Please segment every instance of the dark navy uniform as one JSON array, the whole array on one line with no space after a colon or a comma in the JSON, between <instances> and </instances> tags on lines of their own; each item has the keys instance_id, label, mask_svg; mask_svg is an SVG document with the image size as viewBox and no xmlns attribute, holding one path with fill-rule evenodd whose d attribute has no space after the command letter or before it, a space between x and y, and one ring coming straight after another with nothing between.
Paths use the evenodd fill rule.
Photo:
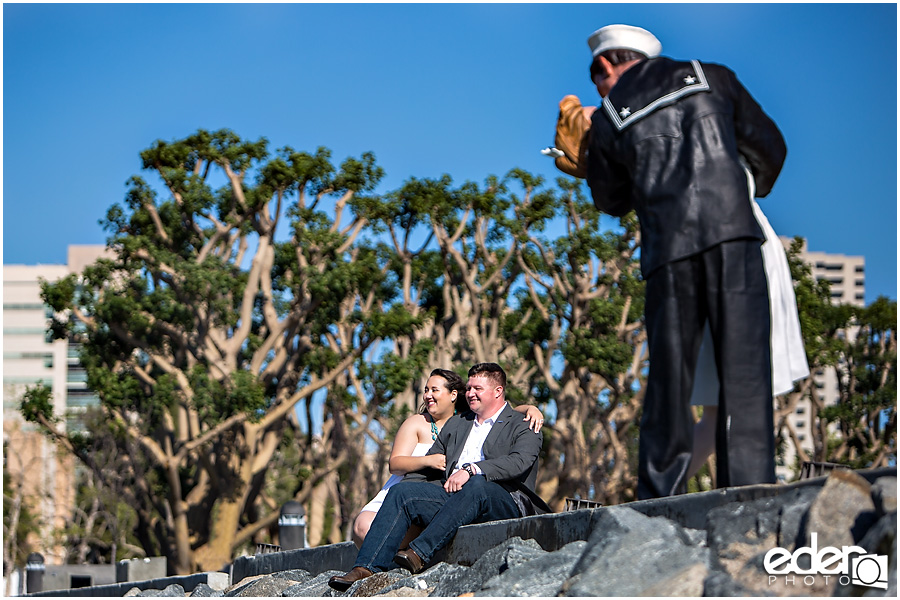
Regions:
<instances>
[{"instance_id":1,"label":"dark navy uniform","mask_svg":"<svg viewBox=\"0 0 900 600\"><path fill-rule=\"evenodd\" d=\"M650 355L650 368L641 426L638 497L647 498L684 493L692 448L693 420L689 403L704 321L709 320L721 386L717 443L717 482L720 487L775 482L768 288L760 249L764 236L752 212L742 158L752 170L758 198L769 194L783 164L787 152L781 133L728 68L719 65L657 57L639 62L623 73L600 108L593 114L586 176L597 208L618 217L634 209L641 225L641 266L647 284L645 313Z\"/></svg>"}]
</instances>

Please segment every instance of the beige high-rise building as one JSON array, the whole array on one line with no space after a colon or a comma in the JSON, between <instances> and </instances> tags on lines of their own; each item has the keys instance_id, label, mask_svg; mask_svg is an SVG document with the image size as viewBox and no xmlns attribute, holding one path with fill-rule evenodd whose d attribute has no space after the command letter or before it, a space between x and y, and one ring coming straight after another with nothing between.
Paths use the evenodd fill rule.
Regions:
<instances>
[{"instance_id":1,"label":"beige high-rise building","mask_svg":"<svg viewBox=\"0 0 900 600\"><path fill-rule=\"evenodd\" d=\"M831 285L831 296L833 304L848 304L863 307L865 303L865 259L861 256L853 256L809 251L805 239L800 255L802 259L812 267L812 272L817 280L827 280Z\"/></svg>"},{"instance_id":2,"label":"beige high-rise building","mask_svg":"<svg viewBox=\"0 0 900 600\"><path fill-rule=\"evenodd\" d=\"M832 304L848 304L863 307L865 303L865 257L810 251L804 238L800 258L810 266L814 277L818 280L827 280L830 284ZM802 398L790 419L801 448L809 454L813 452L813 440L812 431L814 415L811 403L808 398ZM835 405L839 399L838 376L835 368L830 367L812 372L815 387L822 398L825 406ZM779 462L776 471L779 480L789 481L795 477L796 447L788 440L784 460ZM790 247L792 239L781 237L782 242L786 249ZM856 331L846 331L845 335L854 336Z\"/></svg>"},{"instance_id":3,"label":"beige high-rise building","mask_svg":"<svg viewBox=\"0 0 900 600\"><path fill-rule=\"evenodd\" d=\"M69 246L67 265L3 265L3 404L4 460L12 489L23 496L29 509L40 522L39 539L31 540L45 558L46 564L61 564L65 559L62 548L53 545L53 532L65 526L71 515L74 504L75 464L72 457L58 452L55 444L24 420L18 408L26 390L40 382L51 388L54 414L63 418L55 425L61 430L80 427L78 415L96 401L96 397L86 389L85 374L78 361L77 349L66 340L50 340L47 327L53 312L40 298L40 280L55 281L71 273L80 273L84 267L104 254L105 246Z\"/></svg>"}]
</instances>

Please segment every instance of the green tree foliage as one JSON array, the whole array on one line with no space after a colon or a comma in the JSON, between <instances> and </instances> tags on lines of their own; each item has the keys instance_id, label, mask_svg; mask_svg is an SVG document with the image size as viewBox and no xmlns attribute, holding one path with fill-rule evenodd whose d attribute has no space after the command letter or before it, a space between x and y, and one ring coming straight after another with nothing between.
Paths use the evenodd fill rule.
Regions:
<instances>
[{"instance_id":1,"label":"green tree foliage","mask_svg":"<svg viewBox=\"0 0 900 600\"><path fill-rule=\"evenodd\" d=\"M396 291L377 262L377 250L358 238L366 221L366 197L383 174L370 154L333 166L324 148L312 155L285 147L270 157L266 140L244 141L230 131L200 132L179 141L157 142L141 154L144 168L156 174L167 193L163 198L139 176L130 180L124 204L111 206L104 222L115 257L99 261L80 274L44 286L44 300L61 315L51 329L80 343L89 386L99 394L106 418L118 428L123 451L133 457L134 483L128 498L148 536L146 549L166 555L175 572L220 568L260 527L256 514L269 501L263 485L269 461L281 443L287 422L297 405L331 384L384 336L418 326L415 318L402 312L382 309ZM36 391L22 404L25 417L48 426L54 417ZM335 456L310 453L305 459L313 472L336 469ZM76 441L48 427L48 431L76 451ZM285 242L275 238L281 222L289 233ZM102 480L103 470L93 464L95 474ZM218 176L225 184L212 188ZM339 406L338 416L351 408Z\"/></svg>"},{"instance_id":2,"label":"green tree foliage","mask_svg":"<svg viewBox=\"0 0 900 600\"><path fill-rule=\"evenodd\" d=\"M148 556L145 548L158 548L159 544L138 520L138 513L128 501L130 489L137 486L131 461L141 458L139 454L126 455L121 450L129 447L122 430L116 423L107 421L102 410L90 408L79 417L86 433L72 432L67 438L74 453L81 459L81 463L92 465L91 469L78 468L75 472L75 505L65 525L54 532L57 544L67 550L66 562L70 564L113 564L119 560Z\"/></svg>"},{"instance_id":3,"label":"green tree foliage","mask_svg":"<svg viewBox=\"0 0 900 600\"><path fill-rule=\"evenodd\" d=\"M814 279L810 267L799 259L803 239L796 238L788 254L796 293L804 342L811 373L835 372L839 392L837 403L827 406L812 377L798 384L793 392L779 399L776 412L776 431L782 441L791 440L798 453L798 464L807 461L843 464L855 468L885 466L896 462L896 319L897 303L881 296L867 308L832 303L829 281ZM801 398L808 398L812 407L813 452L806 454L789 418Z\"/></svg>"},{"instance_id":4,"label":"green tree foliage","mask_svg":"<svg viewBox=\"0 0 900 600\"><path fill-rule=\"evenodd\" d=\"M836 367L838 375L839 397L837 404L825 407L818 413L826 428L835 427L838 434L832 442L825 445L827 451L826 460L858 468L889 464L896 459L896 403L897 397L896 336L897 311L896 302L880 297L866 308L854 308L842 338L841 352Z\"/></svg>"}]
</instances>

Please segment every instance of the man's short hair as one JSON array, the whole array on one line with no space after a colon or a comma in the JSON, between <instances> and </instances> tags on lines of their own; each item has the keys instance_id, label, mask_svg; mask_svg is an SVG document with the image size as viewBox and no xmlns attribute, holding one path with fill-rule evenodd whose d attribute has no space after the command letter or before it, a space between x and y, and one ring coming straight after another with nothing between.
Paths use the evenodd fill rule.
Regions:
<instances>
[{"instance_id":1,"label":"man's short hair","mask_svg":"<svg viewBox=\"0 0 900 600\"><path fill-rule=\"evenodd\" d=\"M633 60L643 60L649 58L641 52L628 49L612 49L604 52L599 55L591 62L590 69L590 77L592 82L600 67L598 59L601 55L614 66Z\"/></svg>"},{"instance_id":2,"label":"man's short hair","mask_svg":"<svg viewBox=\"0 0 900 600\"><path fill-rule=\"evenodd\" d=\"M635 50L627 49L612 49L599 54L604 57L614 66L626 62L633 60L639 60L648 59L647 55L644 54Z\"/></svg>"},{"instance_id":3,"label":"man's short hair","mask_svg":"<svg viewBox=\"0 0 900 600\"><path fill-rule=\"evenodd\" d=\"M506 387L507 383L506 373L501 366L495 363L489 363L478 363L472 366L468 372L468 377L479 376L484 377L497 386Z\"/></svg>"}]
</instances>

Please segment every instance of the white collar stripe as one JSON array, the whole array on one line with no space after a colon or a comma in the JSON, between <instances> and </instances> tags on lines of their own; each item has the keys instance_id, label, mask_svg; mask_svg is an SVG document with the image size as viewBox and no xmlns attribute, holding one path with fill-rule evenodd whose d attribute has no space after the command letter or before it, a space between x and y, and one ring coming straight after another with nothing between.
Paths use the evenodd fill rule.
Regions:
<instances>
[{"instance_id":1,"label":"white collar stripe","mask_svg":"<svg viewBox=\"0 0 900 600\"><path fill-rule=\"evenodd\" d=\"M659 108L672 104L681 97L710 89L709 85L701 66L697 59L690 62L694 67L697 83L691 84L658 98L643 108L631 113L626 118L622 119L616 109L608 99L604 100L603 105L607 116L619 132L641 118L650 114Z\"/></svg>"}]
</instances>

